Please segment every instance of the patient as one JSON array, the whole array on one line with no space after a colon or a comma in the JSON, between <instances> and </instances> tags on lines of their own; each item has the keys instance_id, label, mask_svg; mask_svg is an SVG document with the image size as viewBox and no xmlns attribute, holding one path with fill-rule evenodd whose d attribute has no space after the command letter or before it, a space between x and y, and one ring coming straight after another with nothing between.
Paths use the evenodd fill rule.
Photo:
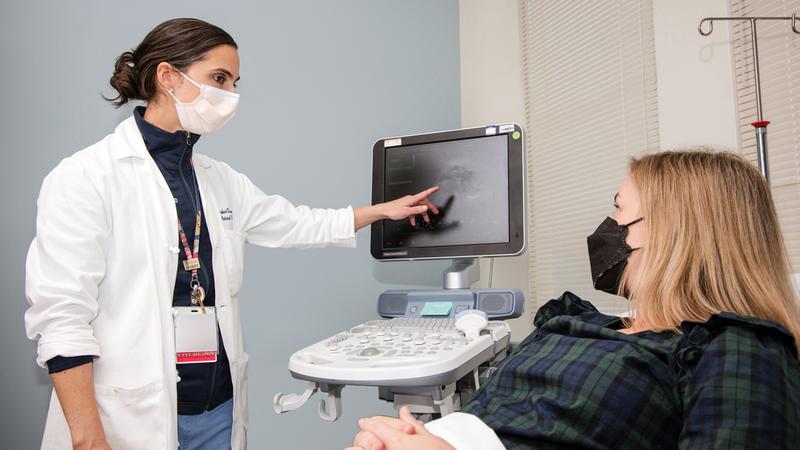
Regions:
<instances>
[{"instance_id":1,"label":"patient","mask_svg":"<svg viewBox=\"0 0 800 450\"><path fill-rule=\"evenodd\" d=\"M595 288L628 297L632 319L605 315L569 292L541 307L534 318L536 329L514 351L461 411L423 425L402 408L399 418L375 417L360 420L353 448L365 450L423 449L535 449L750 448L760 449L800 448L800 365L795 337L800 335L800 313L789 276L790 269L768 185L753 166L735 154L696 151L654 153L632 161L615 201L614 219L607 218L588 239L590 265Z\"/></svg>"}]
</instances>

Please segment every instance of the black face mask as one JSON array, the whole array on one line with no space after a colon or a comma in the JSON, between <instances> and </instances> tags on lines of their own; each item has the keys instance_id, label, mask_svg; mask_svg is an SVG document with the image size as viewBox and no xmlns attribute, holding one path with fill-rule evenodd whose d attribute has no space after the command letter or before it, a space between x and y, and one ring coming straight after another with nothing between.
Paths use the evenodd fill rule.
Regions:
<instances>
[{"instance_id":1,"label":"black face mask","mask_svg":"<svg viewBox=\"0 0 800 450\"><path fill-rule=\"evenodd\" d=\"M627 258L634 250L625 242L628 232L628 227L643 220L643 217L626 224L621 225L608 216L587 239L588 248L593 284L596 289L615 295L619 295L619 287L620 279L627 265ZM627 297L627 292L623 292L623 296Z\"/></svg>"}]
</instances>

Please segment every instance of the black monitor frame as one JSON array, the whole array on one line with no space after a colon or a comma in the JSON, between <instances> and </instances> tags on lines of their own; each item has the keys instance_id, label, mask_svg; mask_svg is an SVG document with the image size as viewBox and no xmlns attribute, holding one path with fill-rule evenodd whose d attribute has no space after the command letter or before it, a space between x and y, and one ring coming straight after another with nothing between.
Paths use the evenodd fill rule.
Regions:
<instances>
[{"instance_id":1,"label":"black monitor frame","mask_svg":"<svg viewBox=\"0 0 800 450\"><path fill-rule=\"evenodd\" d=\"M381 139L375 142L373 150L372 204L385 203L384 193L386 150L400 148L406 146L478 138L505 134L507 139L508 160L509 242L503 243L436 246L422 247L383 248L383 228L383 220L373 223L371 227L371 254L375 259L384 260L444 259L507 256L519 255L525 250L527 233L525 173L526 167L524 133L519 124L504 124L462 129ZM515 132L520 134L516 140L512 137Z\"/></svg>"}]
</instances>

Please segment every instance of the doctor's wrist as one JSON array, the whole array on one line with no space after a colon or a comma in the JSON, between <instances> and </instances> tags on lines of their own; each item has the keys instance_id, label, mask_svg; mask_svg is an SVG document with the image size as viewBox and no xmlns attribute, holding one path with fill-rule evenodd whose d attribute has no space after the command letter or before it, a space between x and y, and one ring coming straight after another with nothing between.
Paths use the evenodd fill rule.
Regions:
<instances>
[{"instance_id":1,"label":"doctor's wrist","mask_svg":"<svg viewBox=\"0 0 800 450\"><path fill-rule=\"evenodd\" d=\"M72 447L76 450L108 450L111 448L107 441L101 426L98 434L97 430L87 430L87 434L79 433L73 433L72 438Z\"/></svg>"},{"instance_id":2,"label":"doctor's wrist","mask_svg":"<svg viewBox=\"0 0 800 450\"><path fill-rule=\"evenodd\" d=\"M382 203L370 206L373 217L373 222L386 219L390 219L389 208L386 203Z\"/></svg>"},{"instance_id":3,"label":"doctor's wrist","mask_svg":"<svg viewBox=\"0 0 800 450\"><path fill-rule=\"evenodd\" d=\"M369 206L356 208L354 210L354 221L355 229L358 230L371 224L379 220L388 219L389 217L387 211L386 204L378 204Z\"/></svg>"}]
</instances>

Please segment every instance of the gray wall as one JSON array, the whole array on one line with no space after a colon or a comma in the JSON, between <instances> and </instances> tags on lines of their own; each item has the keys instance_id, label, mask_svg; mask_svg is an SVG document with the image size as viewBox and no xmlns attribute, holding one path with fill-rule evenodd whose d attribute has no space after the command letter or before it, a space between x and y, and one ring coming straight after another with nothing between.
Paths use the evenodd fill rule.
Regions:
<instances>
[{"instance_id":1,"label":"gray wall","mask_svg":"<svg viewBox=\"0 0 800 450\"><path fill-rule=\"evenodd\" d=\"M370 203L371 147L374 140L383 136L459 127L458 1L316 1L176 2L142 1L121 3L98 1L73 2L18 1L0 3L0 87L2 94L0 113L0 184L3 269L0 274L2 284L0 395L6 408L0 423L0 447L19 449L37 448L43 426L50 386L46 372L34 365L35 345L24 336L24 258L34 233L35 201L42 178L64 157L100 139L131 112L130 108L115 110L99 97L112 94L107 84L116 55L136 45L151 28L167 18L189 16L203 18L228 30L240 44L242 98L237 118L221 133L201 139L198 150L227 162L250 176L264 191L282 194L293 201L327 208ZM388 405L378 400L375 388L347 388L344 392L344 417L337 423L325 423L316 417L314 403L281 417L273 413L270 400L277 391L300 391L304 384L290 378L286 367L289 355L297 349L375 316L375 297L383 290L395 287L438 286L443 262L377 263L368 255L369 230L359 234L359 248L297 251L248 248L242 297L245 340L250 354L250 448L340 448L351 442L358 416L390 412Z\"/></svg>"}]
</instances>

